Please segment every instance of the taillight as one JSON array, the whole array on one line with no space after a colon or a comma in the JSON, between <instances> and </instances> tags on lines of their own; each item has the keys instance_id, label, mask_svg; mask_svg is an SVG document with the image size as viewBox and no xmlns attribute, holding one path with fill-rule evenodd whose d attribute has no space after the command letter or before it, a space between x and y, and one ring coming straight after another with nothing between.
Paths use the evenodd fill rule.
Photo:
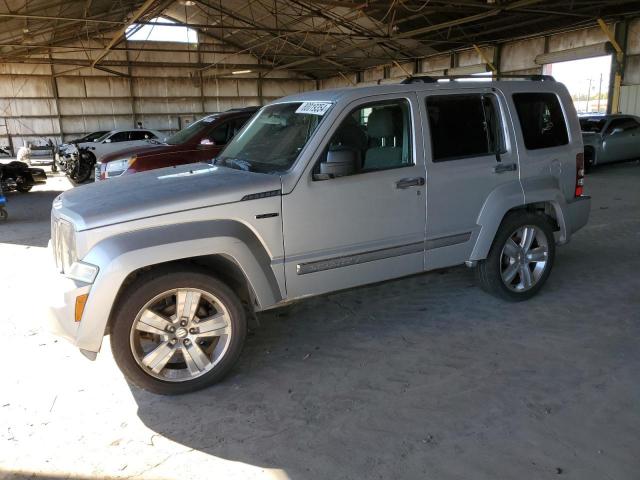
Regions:
<instances>
[{"instance_id":1,"label":"taillight","mask_svg":"<svg viewBox=\"0 0 640 480\"><path fill-rule=\"evenodd\" d=\"M584 185L584 178L585 174L584 169L584 154L585 153L581 152L576 155L576 174L575 193L575 197L579 197L583 195Z\"/></svg>"}]
</instances>

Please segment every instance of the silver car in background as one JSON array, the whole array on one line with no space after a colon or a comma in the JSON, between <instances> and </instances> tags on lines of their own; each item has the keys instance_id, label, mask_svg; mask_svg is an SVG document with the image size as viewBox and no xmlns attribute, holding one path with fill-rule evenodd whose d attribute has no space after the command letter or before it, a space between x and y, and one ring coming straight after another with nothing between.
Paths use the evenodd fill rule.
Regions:
<instances>
[{"instance_id":1,"label":"silver car in background","mask_svg":"<svg viewBox=\"0 0 640 480\"><path fill-rule=\"evenodd\" d=\"M629 115L614 114L616 115L596 115L580 117L580 122L585 150L585 166L587 167L620 161L634 160L640 158L640 117Z\"/></svg>"}]
</instances>

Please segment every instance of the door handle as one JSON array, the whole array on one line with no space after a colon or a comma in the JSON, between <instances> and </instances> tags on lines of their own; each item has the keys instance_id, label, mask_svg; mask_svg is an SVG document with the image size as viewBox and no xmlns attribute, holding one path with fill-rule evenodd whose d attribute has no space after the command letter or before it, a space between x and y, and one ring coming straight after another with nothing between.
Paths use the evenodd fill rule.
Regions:
<instances>
[{"instance_id":1,"label":"door handle","mask_svg":"<svg viewBox=\"0 0 640 480\"><path fill-rule=\"evenodd\" d=\"M401 189L405 189L414 186L421 186L425 184L425 179L422 177L416 177L414 178L404 178L396 182L396 188Z\"/></svg>"},{"instance_id":2,"label":"door handle","mask_svg":"<svg viewBox=\"0 0 640 480\"><path fill-rule=\"evenodd\" d=\"M494 172L497 173L501 173L511 171L516 171L517 169L517 163L503 164L502 163L497 165L494 168Z\"/></svg>"}]
</instances>

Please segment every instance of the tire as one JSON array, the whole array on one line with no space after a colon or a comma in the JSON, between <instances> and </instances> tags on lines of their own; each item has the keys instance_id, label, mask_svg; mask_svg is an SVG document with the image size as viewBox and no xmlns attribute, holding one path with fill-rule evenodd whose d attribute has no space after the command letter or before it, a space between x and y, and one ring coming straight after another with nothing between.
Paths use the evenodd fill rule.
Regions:
<instances>
[{"instance_id":1,"label":"tire","mask_svg":"<svg viewBox=\"0 0 640 480\"><path fill-rule=\"evenodd\" d=\"M95 161L95 156L91 153L89 153L87 158L83 160L84 159L79 158L74 172L73 179L76 183L83 183L89 180L94 169Z\"/></svg>"},{"instance_id":2,"label":"tire","mask_svg":"<svg viewBox=\"0 0 640 480\"><path fill-rule=\"evenodd\" d=\"M178 270L167 268L160 268L139 277L128 287L117 307L113 321L110 341L115 361L128 381L141 388L157 394L174 395L200 390L220 381L231 370L241 353L247 330L246 314L238 297L228 286L202 269ZM176 316L179 294L184 306L193 303L189 300L198 298L194 309L183 308L183 315Z\"/></svg>"},{"instance_id":3,"label":"tire","mask_svg":"<svg viewBox=\"0 0 640 480\"><path fill-rule=\"evenodd\" d=\"M18 185L16 188L18 192L23 193L27 193L31 191L33 187L33 185L23 186L25 185Z\"/></svg>"},{"instance_id":4,"label":"tire","mask_svg":"<svg viewBox=\"0 0 640 480\"><path fill-rule=\"evenodd\" d=\"M0 207L0 222L3 222L7 220L8 218L8 214L7 210L3 207Z\"/></svg>"},{"instance_id":5,"label":"tire","mask_svg":"<svg viewBox=\"0 0 640 480\"><path fill-rule=\"evenodd\" d=\"M551 224L546 216L539 214L527 212L514 212L506 216L497 232L487 258L476 265L476 277L481 288L487 292L502 299L516 302L526 300L535 295L541 289L551 272L555 256L555 241ZM532 231L534 234L528 249L525 245L530 238ZM528 234L523 234L526 227ZM525 268L529 271L527 275Z\"/></svg>"}]
</instances>

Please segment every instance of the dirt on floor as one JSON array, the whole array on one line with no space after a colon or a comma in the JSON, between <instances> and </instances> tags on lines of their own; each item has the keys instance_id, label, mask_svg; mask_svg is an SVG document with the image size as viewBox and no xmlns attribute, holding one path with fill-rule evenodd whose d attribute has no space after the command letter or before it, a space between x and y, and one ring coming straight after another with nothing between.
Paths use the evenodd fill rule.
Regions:
<instances>
[{"instance_id":1,"label":"dirt on floor","mask_svg":"<svg viewBox=\"0 0 640 480\"><path fill-rule=\"evenodd\" d=\"M40 273L52 267L48 244L50 201L71 185L60 175L28 194L8 194L10 221L0 226L0 311L2 378L0 389L0 478L108 478L181 479L199 478L344 479L539 479L550 478L632 480L640 476L640 162L598 168L587 176L587 193L593 196L590 224L557 252L554 271L541 294L526 303L506 303L485 294L475 284L471 269L459 267L312 299L282 311L259 315L260 326L251 333L239 365L223 383L198 393L172 398L156 396L127 385L114 363L106 341L96 362L87 361L74 347L49 335L42 324L40 299L47 288Z\"/></svg>"}]
</instances>

